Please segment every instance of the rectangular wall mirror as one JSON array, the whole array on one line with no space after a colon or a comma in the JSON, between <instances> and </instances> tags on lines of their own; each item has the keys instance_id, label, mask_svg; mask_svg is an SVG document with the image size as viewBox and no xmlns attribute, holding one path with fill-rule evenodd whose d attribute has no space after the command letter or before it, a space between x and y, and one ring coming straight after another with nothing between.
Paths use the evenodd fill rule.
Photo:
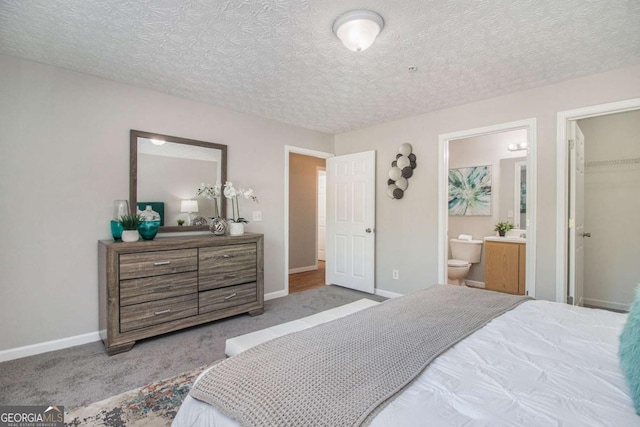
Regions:
<instances>
[{"instance_id":1,"label":"rectangular wall mirror","mask_svg":"<svg viewBox=\"0 0 640 427\"><path fill-rule=\"evenodd\" d=\"M161 215L161 223L160 232L179 232L207 230L210 219L214 216L214 202L204 197L196 197L197 188L203 183L214 185L218 182L224 184L227 178L227 147L226 145L134 130L130 130L130 207L133 213L136 207L143 211L147 205ZM226 198L220 197L220 216L226 216ZM183 226L178 226L178 220L185 221Z\"/></svg>"}]
</instances>

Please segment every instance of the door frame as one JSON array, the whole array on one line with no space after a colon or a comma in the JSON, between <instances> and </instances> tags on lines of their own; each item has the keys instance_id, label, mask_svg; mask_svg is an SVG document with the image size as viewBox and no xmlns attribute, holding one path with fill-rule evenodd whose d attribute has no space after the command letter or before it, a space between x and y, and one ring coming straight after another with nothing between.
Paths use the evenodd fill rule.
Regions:
<instances>
[{"instance_id":1,"label":"door frame","mask_svg":"<svg viewBox=\"0 0 640 427\"><path fill-rule=\"evenodd\" d=\"M284 239L283 243L284 251L284 273L285 283L284 290L271 293L269 299L277 298L289 295L289 171L289 157L291 153L326 159L336 156L332 153L314 150L296 146L284 145L284 201ZM316 254L317 252L317 241L316 243Z\"/></svg>"},{"instance_id":2,"label":"door frame","mask_svg":"<svg viewBox=\"0 0 640 427\"><path fill-rule=\"evenodd\" d=\"M640 109L640 98L634 98L626 100L595 105L563 111L557 113L557 165L556 236L556 302L566 303L568 294L569 256L568 244L569 210L569 182L568 175L570 171L568 165L568 139L570 122L582 119L636 110Z\"/></svg>"},{"instance_id":3,"label":"door frame","mask_svg":"<svg viewBox=\"0 0 640 427\"><path fill-rule=\"evenodd\" d=\"M537 122L536 117L522 120L499 124L439 135L438 155L439 163L438 220L438 283L447 283L447 269L448 247L447 237L448 225L448 211L447 207L448 196L449 145L450 141L513 130L526 129L528 146L527 163L528 180L527 185L527 219L530 224L527 228L526 261L526 290L530 296L535 297L536 253L536 231L537 159Z\"/></svg>"},{"instance_id":4,"label":"door frame","mask_svg":"<svg viewBox=\"0 0 640 427\"><path fill-rule=\"evenodd\" d=\"M319 245L320 235L318 227L319 221L318 215L320 210L318 199L319 191L319 179L322 171L324 173L325 179L325 222L326 220L326 166L324 167L316 166L316 222L317 220L316 229L316 239L315 243L316 253L316 268L318 268L319 254ZM323 260L326 264L326 221L325 224L325 259Z\"/></svg>"}]
</instances>

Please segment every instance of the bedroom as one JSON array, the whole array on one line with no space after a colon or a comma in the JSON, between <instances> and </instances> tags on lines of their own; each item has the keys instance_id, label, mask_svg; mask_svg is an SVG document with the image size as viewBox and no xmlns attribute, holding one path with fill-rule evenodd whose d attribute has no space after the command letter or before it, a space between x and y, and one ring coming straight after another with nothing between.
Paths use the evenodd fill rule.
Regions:
<instances>
[{"instance_id":1,"label":"bedroom","mask_svg":"<svg viewBox=\"0 0 640 427\"><path fill-rule=\"evenodd\" d=\"M513 90L481 96L429 112L417 111L390 120L376 117L354 129L328 129L312 130L245 112L180 97L178 84L163 91L150 89L151 83L142 79L130 84L94 76L104 64L96 61L83 72L69 70L73 62L64 53L38 48L50 34L41 32L32 45L32 60L25 59L7 32L21 21L7 21L11 14L2 12L0 131L2 135L1 167L3 230L0 306L2 325L0 352L6 360L98 340L97 240L110 237L107 222L113 200L127 198L129 165L128 130L140 129L229 145L229 177L256 187L264 221L250 223L247 230L265 235L265 295L277 294L285 289L284 221L284 146L290 145L339 155L370 150L377 151L377 169L385 171L400 142L411 142L421 162L405 198L400 201L388 199L378 177L376 289L404 295L438 281L438 213L435 201L438 196L438 135L535 117L537 121L539 173L538 180L536 299L556 300L557 219L556 176L557 112L640 97L640 57L638 47L637 9L622 1L606 24L615 27L618 20L630 19L623 27L630 32L619 37L628 53L616 59L598 50L590 62L575 70L565 64L561 72L553 55L538 72L550 78L543 84L518 83ZM389 22L370 51L369 62L390 54L399 41L392 31L393 8L380 2L332 4L327 24L317 23L317 30L343 61L366 61L345 49L330 31L330 22L349 6L379 9ZM403 74L405 66L414 65L402 60L402 79L415 79L433 67L427 60L414 75ZM96 40L95 51L109 50L110 38ZM365 78L354 65L345 68L354 77ZM237 104L251 104L253 94L247 94ZM399 268L401 280L392 280L391 271ZM58 58L58 65L47 65L49 56ZM19 6L3 1L2 8ZM597 16L610 14L587 9ZM139 53L131 49L127 55L134 57ZM68 47L62 34L61 47ZM593 50L600 42L588 46Z\"/></svg>"}]
</instances>

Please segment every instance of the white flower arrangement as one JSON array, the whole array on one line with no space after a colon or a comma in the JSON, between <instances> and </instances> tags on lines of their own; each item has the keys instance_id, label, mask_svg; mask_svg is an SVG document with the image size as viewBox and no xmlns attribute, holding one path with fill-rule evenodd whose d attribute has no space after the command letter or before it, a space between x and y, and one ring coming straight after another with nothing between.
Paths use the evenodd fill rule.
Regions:
<instances>
[{"instance_id":1,"label":"white flower arrangement","mask_svg":"<svg viewBox=\"0 0 640 427\"><path fill-rule=\"evenodd\" d=\"M211 184L201 183L196 193L196 196L203 196L210 200L215 200L220 197L221 191L221 184L217 181L216 184L212 186Z\"/></svg>"},{"instance_id":2,"label":"white flower arrangement","mask_svg":"<svg viewBox=\"0 0 640 427\"><path fill-rule=\"evenodd\" d=\"M238 202L238 197L243 197L257 203L258 199L254 192L251 188L246 189L233 187L233 182L227 181L224 185L223 193L226 198L231 200L233 216L229 221L236 222L249 223L246 219L240 216Z\"/></svg>"},{"instance_id":3,"label":"white flower arrangement","mask_svg":"<svg viewBox=\"0 0 640 427\"><path fill-rule=\"evenodd\" d=\"M219 217L219 212L218 199L221 194L221 184L218 182L214 185L209 184L202 182L196 192L196 196L201 196L214 201L214 218Z\"/></svg>"}]
</instances>

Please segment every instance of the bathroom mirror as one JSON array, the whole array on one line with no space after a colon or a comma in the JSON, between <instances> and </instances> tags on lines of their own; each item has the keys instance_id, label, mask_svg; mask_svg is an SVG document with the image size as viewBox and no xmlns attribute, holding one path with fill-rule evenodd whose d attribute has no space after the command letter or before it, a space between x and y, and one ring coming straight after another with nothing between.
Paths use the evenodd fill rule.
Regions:
<instances>
[{"instance_id":1,"label":"bathroom mirror","mask_svg":"<svg viewBox=\"0 0 640 427\"><path fill-rule=\"evenodd\" d=\"M527 205L526 206L527 180L526 157L519 157L515 158L506 158L500 159L499 212L499 220L512 222L519 229L526 229Z\"/></svg>"},{"instance_id":2,"label":"bathroom mirror","mask_svg":"<svg viewBox=\"0 0 640 427\"><path fill-rule=\"evenodd\" d=\"M143 211L147 205L163 216L159 232L180 232L208 230L208 222L214 215L214 202L204 197L196 197L196 192L201 183L214 185L218 182L224 185L227 175L227 147L226 145L134 130L130 130L130 207L133 212L136 207ZM226 215L226 198L220 197L219 203L221 217ZM194 203L182 203L188 200L197 202L197 211L193 210ZM184 206L191 206L192 212L185 212ZM206 220L207 224L189 225L190 221L196 223L201 223ZM185 221L183 226L178 226L178 220Z\"/></svg>"},{"instance_id":3,"label":"bathroom mirror","mask_svg":"<svg viewBox=\"0 0 640 427\"><path fill-rule=\"evenodd\" d=\"M526 160L524 161L517 161L515 164L514 179L514 217L517 218L516 224L519 229L526 229L527 196L527 177Z\"/></svg>"}]
</instances>

